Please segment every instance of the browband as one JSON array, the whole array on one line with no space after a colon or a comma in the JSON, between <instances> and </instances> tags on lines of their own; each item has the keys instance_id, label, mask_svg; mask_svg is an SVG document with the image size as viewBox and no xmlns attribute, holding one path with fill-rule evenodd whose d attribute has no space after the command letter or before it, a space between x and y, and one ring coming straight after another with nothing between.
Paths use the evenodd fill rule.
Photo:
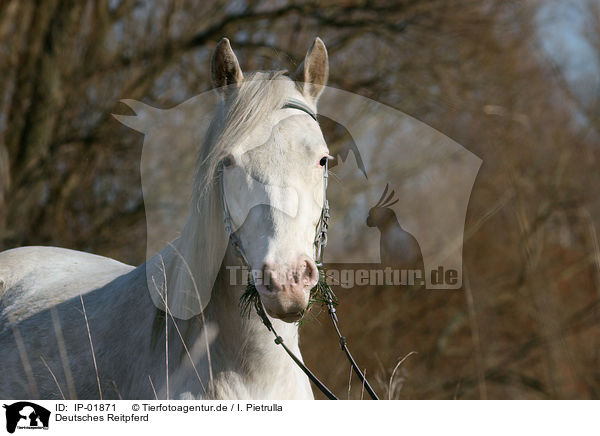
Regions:
<instances>
[{"instance_id":1,"label":"browband","mask_svg":"<svg viewBox=\"0 0 600 436\"><path fill-rule=\"evenodd\" d=\"M316 121L318 121L317 119L317 115L312 109L302 102L298 100L288 100L286 102L282 108L283 109L289 108L301 110L309 115Z\"/></svg>"}]
</instances>

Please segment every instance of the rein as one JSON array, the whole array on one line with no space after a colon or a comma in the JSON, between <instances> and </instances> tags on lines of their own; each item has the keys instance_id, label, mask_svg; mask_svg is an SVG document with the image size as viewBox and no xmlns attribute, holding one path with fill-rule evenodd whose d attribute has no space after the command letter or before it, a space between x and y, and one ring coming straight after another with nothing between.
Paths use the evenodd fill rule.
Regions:
<instances>
[{"instance_id":1,"label":"rein","mask_svg":"<svg viewBox=\"0 0 600 436\"><path fill-rule=\"evenodd\" d=\"M316 387L330 400L339 400L285 344L282 337L278 335L266 313L262 300L258 298L253 301L254 307L266 328L274 334L276 344L281 345L290 357L307 376ZM356 374L372 399L380 400L353 358L348 347L346 338L342 335L335 307L335 297L328 285L326 287L323 300L338 336L341 349L345 354ZM326 195L328 180L328 164L326 160L323 184L323 204L320 218L317 225L314 244L315 248L315 260L320 275L323 268L324 249L327 244L327 233L329 225L329 205ZM237 255L248 270L251 268L241 241L234 229L232 219L226 200L222 167L219 173L220 192L222 201L225 231L229 234L231 243ZM297 100L288 100L282 109L297 109L303 111L317 122L317 114L305 104Z\"/></svg>"}]
</instances>

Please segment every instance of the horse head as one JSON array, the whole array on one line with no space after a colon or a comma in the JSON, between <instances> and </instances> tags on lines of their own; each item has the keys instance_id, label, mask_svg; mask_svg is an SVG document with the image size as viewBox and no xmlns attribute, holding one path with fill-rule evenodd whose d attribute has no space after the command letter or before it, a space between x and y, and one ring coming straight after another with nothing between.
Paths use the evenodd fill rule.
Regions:
<instances>
[{"instance_id":1,"label":"horse head","mask_svg":"<svg viewBox=\"0 0 600 436\"><path fill-rule=\"evenodd\" d=\"M308 115L316 113L316 104L327 80L328 62L326 49L322 41L317 38L292 80L283 73L274 75L267 83L259 84L252 83L256 76L245 79L228 39L221 40L215 51L211 69L213 82L221 99L225 121L235 125L248 97L264 99L263 107L272 108L255 118L255 125L232 147L222 151L219 169L222 179L224 200L231 215L231 220L253 273L257 289L268 314L288 322L296 321L307 307L310 291L318 281L318 272L314 257L315 230L319 220L324 199L323 178L329 152L317 121Z\"/></svg>"}]
</instances>

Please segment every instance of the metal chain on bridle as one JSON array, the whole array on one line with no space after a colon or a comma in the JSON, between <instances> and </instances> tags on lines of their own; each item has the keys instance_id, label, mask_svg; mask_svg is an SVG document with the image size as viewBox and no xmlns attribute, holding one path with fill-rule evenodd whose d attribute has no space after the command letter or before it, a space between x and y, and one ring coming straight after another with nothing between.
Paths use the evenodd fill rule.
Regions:
<instances>
[{"instance_id":1,"label":"metal chain on bridle","mask_svg":"<svg viewBox=\"0 0 600 436\"><path fill-rule=\"evenodd\" d=\"M285 344L283 339L275 330L267 315L261 300L257 298L254 302L255 310L268 330L274 334L276 344L281 345L290 357L301 369L318 389L329 399L334 400L338 399ZM324 250L327 244L327 236L330 215L329 210L329 205L326 195L328 180L328 164L326 160L324 171L323 190L323 204L319 221L317 225L314 243L315 251L315 260L320 274L323 267ZM339 338L340 346L370 397L375 400L379 399L355 361L349 350L346 339L341 332L335 306L334 297L331 292L325 292L324 297L324 302ZM219 171L219 184L223 210L225 230L229 236L233 248L246 268L250 271L250 266L241 241L233 227L232 218L226 200L223 177L223 167ZM317 121L317 115L307 106L298 100L290 100L282 107L301 110Z\"/></svg>"}]
</instances>

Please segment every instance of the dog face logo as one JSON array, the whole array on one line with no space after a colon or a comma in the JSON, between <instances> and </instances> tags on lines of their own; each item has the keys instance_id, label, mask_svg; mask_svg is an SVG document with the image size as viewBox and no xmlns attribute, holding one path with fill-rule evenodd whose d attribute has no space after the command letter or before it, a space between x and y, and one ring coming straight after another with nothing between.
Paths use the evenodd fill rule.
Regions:
<instances>
[{"instance_id":1,"label":"dog face logo","mask_svg":"<svg viewBox=\"0 0 600 436\"><path fill-rule=\"evenodd\" d=\"M6 428L9 433L14 433L17 428L22 429L48 429L50 416L50 411L34 403L22 401L24 402L18 402L11 405L4 405L6 417Z\"/></svg>"},{"instance_id":2,"label":"dog face logo","mask_svg":"<svg viewBox=\"0 0 600 436\"><path fill-rule=\"evenodd\" d=\"M323 96L319 101L319 119L330 154L327 196L331 212L324 264L363 265L383 265L399 271L418 271L426 289L460 289L462 285L462 248L466 215L470 194L482 161L468 150L436 130L402 112L364 97L333 88L324 87ZM191 182L197 179L199 145L210 130L217 95L212 91L192 98L171 109L159 109L131 100L123 100L137 115L115 115L116 119L131 128L144 134L141 168L142 184L147 223L147 255L160 271L162 259L153 255L180 236L190 212L190 201L197 187ZM229 242L218 211L219 201L203 204L208 212L200 211L203 217L215 217L209 245L213 255L202 257L193 248L179 254L189 265L203 261L203 279L178 287L184 292L173 292L178 286L164 286L171 291L168 301L174 316L186 319L202 311L198 299L206 306ZM272 183L267 176L259 187L250 172L235 178L224 178L225 190L233 201L236 197L244 201L228 205L235 222L241 225L252 207L266 205L292 216L307 203L301 201L301 193L311 191L302 186ZM276 129L256 129L257 134L241 136L240 143L251 146L246 155L260 153L264 142L256 137L270 138ZM157 268L148 268L148 288L156 305L163 306L153 272ZM182 276L188 269L183 265L172 270ZM293 139L300 145L303 136L298 132ZM268 195L275 189L279 190L279 196ZM272 199L286 200L274 205ZM200 201L192 206L199 210Z\"/></svg>"}]
</instances>

